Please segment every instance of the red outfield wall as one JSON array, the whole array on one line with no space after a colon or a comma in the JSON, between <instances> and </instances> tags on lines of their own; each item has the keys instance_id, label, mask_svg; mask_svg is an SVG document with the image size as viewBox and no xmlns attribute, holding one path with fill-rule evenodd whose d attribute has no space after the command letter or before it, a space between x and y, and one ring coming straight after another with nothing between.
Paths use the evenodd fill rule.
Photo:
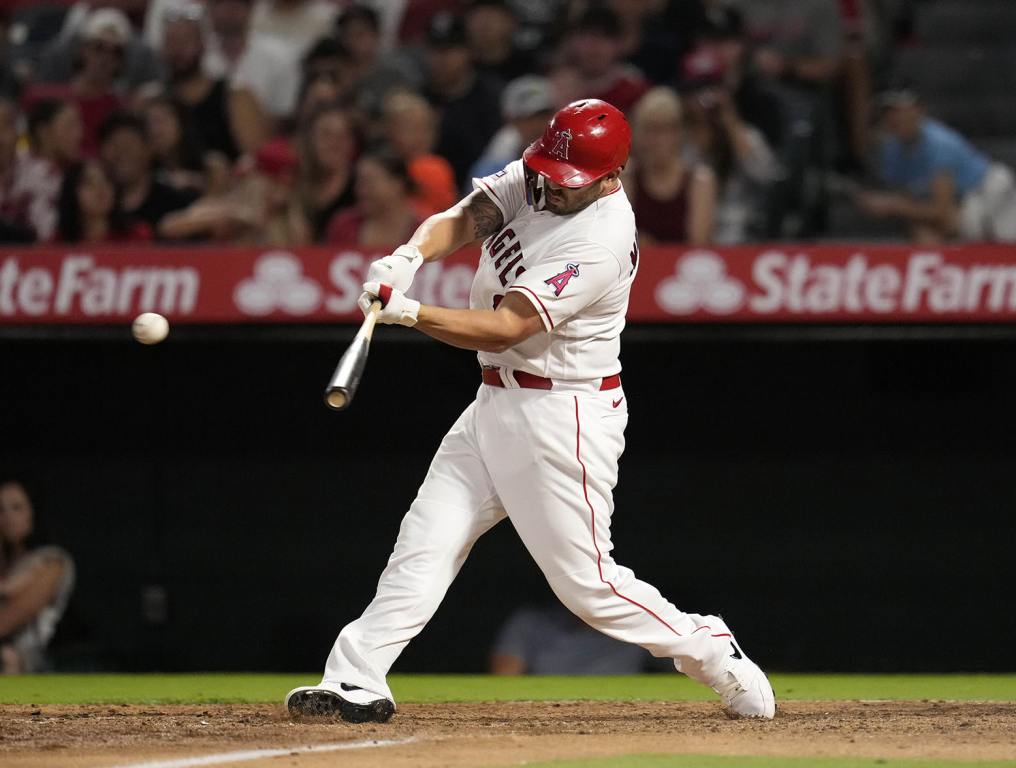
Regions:
<instances>
[{"instance_id":1,"label":"red outfield wall","mask_svg":"<svg viewBox=\"0 0 1016 768\"><path fill-rule=\"evenodd\" d=\"M773 244L714 249L644 248L628 314L629 321L654 323L721 322L1011 322L1016 320L1016 248L994 245L921 248L908 246ZM352 322L361 317L355 303L366 266L381 253L353 247L277 249L146 248L99 247L0 249L0 324L113 323L128 321L141 311L156 311L182 323L299 322L303 323ZM411 294L422 301L456 307L466 307L477 251L473 248L421 269Z\"/></svg>"}]
</instances>

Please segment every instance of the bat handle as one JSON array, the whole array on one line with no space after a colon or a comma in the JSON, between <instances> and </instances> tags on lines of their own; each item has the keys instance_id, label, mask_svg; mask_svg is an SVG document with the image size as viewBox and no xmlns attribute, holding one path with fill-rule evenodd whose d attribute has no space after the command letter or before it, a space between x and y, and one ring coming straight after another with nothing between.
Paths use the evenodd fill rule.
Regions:
<instances>
[{"instance_id":1,"label":"bat handle","mask_svg":"<svg viewBox=\"0 0 1016 768\"><path fill-rule=\"evenodd\" d=\"M363 322L357 336L362 337L369 341L371 340L376 323L378 315L382 307L381 300L375 299L370 306Z\"/></svg>"}]
</instances>

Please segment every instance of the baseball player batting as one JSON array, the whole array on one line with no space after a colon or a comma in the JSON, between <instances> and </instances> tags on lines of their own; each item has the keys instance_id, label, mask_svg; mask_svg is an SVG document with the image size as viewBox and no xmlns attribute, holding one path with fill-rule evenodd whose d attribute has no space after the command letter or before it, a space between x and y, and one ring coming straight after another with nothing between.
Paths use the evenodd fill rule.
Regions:
<instances>
[{"instance_id":1,"label":"baseball player batting","mask_svg":"<svg viewBox=\"0 0 1016 768\"><path fill-rule=\"evenodd\" d=\"M619 372L620 337L639 260L634 214L618 177L629 156L631 133L623 114L604 101L588 100L571 103L555 115L540 138L500 172L473 182L475 190L451 209L426 219L409 242L370 266L360 302L365 312L376 298L384 304L377 321L411 327L450 345L477 351L483 385L444 438L416 498L402 522L395 548L379 581L376 596L362 615L342 629L328 658L321 684L296 688L285 697L290 714L339 716L350 722L386 722L397 709L385 676L406 645L429 621L477 539L507 516L561 602L589 625L614 638L642 646L656 656L673 658L677 670L716 690L730 715L772 719L776 709L774 692L764 672L742 652L725 622L717 616L684 613L611 557L610 519L628 412ZM421 263L442 258L474 240L484 242L467 310L424 305L405 296Z\"/></svg>"}]
</instances>

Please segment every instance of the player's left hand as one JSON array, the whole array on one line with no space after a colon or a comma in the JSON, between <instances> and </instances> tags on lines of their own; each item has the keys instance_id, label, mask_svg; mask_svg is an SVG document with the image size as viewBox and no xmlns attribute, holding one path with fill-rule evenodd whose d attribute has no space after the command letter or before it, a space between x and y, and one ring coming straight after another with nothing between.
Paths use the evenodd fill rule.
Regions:
<instances>
[{"instance_id":1,"label":"player's left hand","mask_svg":"<svg viewBox=\"0 0 1016 768\"><path fill-rule=\"evenodd\" d=\"M367 314L372 303L376 299L380 299L383 307L378 316L378 322L385 324L398 324L411 327L416 324L420 307L420 302L410 299L402 292L385 283L373 282L368 282L363 284L364 293L360 296L358 303L362 311Z\"/></svg>"},{"instance_id":2,"label":"player's left hand","mask_svg":"<svg viewBox=\"0 0 1016 768\"><path fill-rule=\"evenodd\" d=\"M423 263L423 256L417 247L406 244L398 247L393 253L375 261L370 264L366 276L366 282L375 282L387 284L403 292L408 291L416 273Z\"/></svg>"}]
</instances>

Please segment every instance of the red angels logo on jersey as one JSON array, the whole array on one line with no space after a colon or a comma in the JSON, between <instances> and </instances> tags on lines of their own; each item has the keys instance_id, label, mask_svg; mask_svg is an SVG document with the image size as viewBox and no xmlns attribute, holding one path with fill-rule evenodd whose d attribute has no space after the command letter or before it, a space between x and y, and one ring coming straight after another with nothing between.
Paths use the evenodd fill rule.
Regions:
<instances>
[{"instance_id":1,"label":"red angels logo on jersey","mask_svg":"<svg viewBox=\"0 0 1016 768\"><path fill-rule=\"evenodd\" d=\"M569 160L569 150L570 142L573 138L570 129L556 131L555 138L555 142L551 150L551 154L557 156L563 160Z\"/></svg>"},{"instance_id":2,"label":"red angels logo on jersey","mask_svg":"<svg viewBox=\"0 0 1016 768\"><path fill-rule=\"evenodd\" d=\"M555 297L560 296L564 289L573 277L579 277L579 265L574 263L568 263L565 270L559 274L545 280L545 284L552 285L555 290Z\"/></svg>"}]
</instances>

